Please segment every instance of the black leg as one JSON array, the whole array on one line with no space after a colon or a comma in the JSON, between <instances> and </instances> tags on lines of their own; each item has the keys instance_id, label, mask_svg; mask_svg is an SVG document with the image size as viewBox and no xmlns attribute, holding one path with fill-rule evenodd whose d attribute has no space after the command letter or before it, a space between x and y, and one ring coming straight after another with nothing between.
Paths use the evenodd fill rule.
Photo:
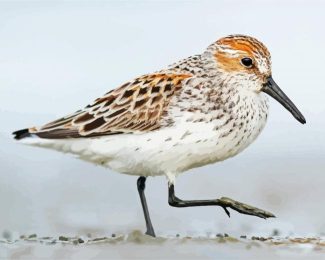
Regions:
<instances>
[{"instance_id":1,"label":"black leg","mask_svg":"<svg viewBox=\"0 0 325 260\"><path fill-rule=\"evenodd\" d=\"M146 177L142 177L142 176L138 178L137 182L137 186L141 202L143 210L146 223L147 230L146 233L148 235L155 237L155 233L151 222L149 213L145 196L144 192L145 188Z\"/></svg>"},{"instance_id":2,"label":"black leg","mask_svg":"<svg viewBox=\"0 0 325 260\"><path fill-rule=\"evenodd\" d=\"M223 208L228 216L230 217L230 213L227 208L231 208L236 211L240 213L259 217L263 218L276 217L272 213L262 210L240 202L233 200L229 198L223 197L219 199L211 200L182 200L175 196L174 184L169 184L169 196L168 200L169 204L174 207L182 207L205 206L219 206Z\"/></svg>"}]
</instances>

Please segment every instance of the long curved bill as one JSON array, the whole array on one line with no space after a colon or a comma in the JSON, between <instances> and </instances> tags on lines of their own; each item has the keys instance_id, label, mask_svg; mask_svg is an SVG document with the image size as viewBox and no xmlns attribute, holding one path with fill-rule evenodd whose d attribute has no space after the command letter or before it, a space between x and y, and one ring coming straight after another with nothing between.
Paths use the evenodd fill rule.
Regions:
<instances>
[{"instance_id":1,"label":"long curved bill","mask_svg":"<svg viewBox=\"0 0 325 260\"><path fill-rule=\"evenodd\" d=\"M271 76L267 78L267 83L265 83L262 89L262 91L266 93L276 100L288 110L300 123L305 124L306 122L305 118L304 117L294 104L280 88L275 82Z\"/></svg>"}]
</instances>

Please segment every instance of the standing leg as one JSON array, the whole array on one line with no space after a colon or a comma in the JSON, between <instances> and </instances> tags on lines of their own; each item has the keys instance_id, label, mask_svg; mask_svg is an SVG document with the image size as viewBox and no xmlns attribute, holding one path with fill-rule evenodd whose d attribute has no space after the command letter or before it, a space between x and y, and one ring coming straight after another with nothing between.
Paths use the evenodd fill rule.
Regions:
<instances>
[{"instance_id":1,"label":"standing leg","mask_svg":"<svg viewBox=\"0 0 325 260\"><path fill-rule=\"evenodd\" d=\"M155 237L155 233L151 222L150 217L144 192L145 188L146 177L140 176L137 181L137 186L141 202L143 210L146 223L147 230L146 233L148 235Z\"/></svg>"},{"instance_id":2,"label":"standing leg","mask_svg":"<svg viewBox=\"0 0 325 260\"><path fill-rule=\"evenodd\" d=\"M176 197L174 189L174 184L169 183L169 196L168 201L170 206L177 207L182 207L205 206L219 206L223 208L228 216L230 217L230 213L227 208L231 208L242 214L250 215L259 217L265 219L271 217L275 217L273 214L264 210L256 208L246 204L233 200L229 198L223 197L219 199L209 200L182 200Z\"/></svg>"}]
</instances>

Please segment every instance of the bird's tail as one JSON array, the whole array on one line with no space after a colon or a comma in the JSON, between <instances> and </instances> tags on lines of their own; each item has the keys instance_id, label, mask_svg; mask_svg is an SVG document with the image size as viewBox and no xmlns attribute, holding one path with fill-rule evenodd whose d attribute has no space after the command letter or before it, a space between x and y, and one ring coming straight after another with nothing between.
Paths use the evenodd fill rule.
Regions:
<instances>
[{"instance_id":1,"label":"bird's tail","mask_svg":"<svg viewBox=\"0 0 325 260\"><path fill-rule=\"evenodd\" d=\"M19 140L29 137L33 136L32 135L29 129L27 127L26 129L22 129L14 132L12 134L14 135L14 139Z\"/></svg>"}]
</instances>

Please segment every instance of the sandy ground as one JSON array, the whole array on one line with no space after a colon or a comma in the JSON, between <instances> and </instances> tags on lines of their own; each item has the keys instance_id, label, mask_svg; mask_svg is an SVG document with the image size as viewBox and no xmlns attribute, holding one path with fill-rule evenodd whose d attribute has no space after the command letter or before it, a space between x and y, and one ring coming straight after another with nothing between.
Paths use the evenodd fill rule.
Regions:
<instances>
[{"instance_id":1,"label":"sandy ground","mask_svg":"<svg viewBox=\"0 0 325 260\"><path fill-rule=\"evenodd\" d=\"M11 240L3 239L0 242L0 257L10 259L39 259L43 258L60 259L88 259L97 258L122 259L141 258L180 259L184 258L189 259L216 259L216 257L224 259L234 258L264 259L287 259L291 258L300 259L325 259L325 238L299 238L289 237L285 238L275 237L250 237L242 236L237 238L224 234L211 235L208 237L183 237L179 235L153 238L143 234L139 231L134 231L127 235L122 235L114 234L109 237L99 237L95 238L89 237L69 237L61 236L56 238L50 237L38 237L34 234Z\"/></svg>"}]
</instances>

